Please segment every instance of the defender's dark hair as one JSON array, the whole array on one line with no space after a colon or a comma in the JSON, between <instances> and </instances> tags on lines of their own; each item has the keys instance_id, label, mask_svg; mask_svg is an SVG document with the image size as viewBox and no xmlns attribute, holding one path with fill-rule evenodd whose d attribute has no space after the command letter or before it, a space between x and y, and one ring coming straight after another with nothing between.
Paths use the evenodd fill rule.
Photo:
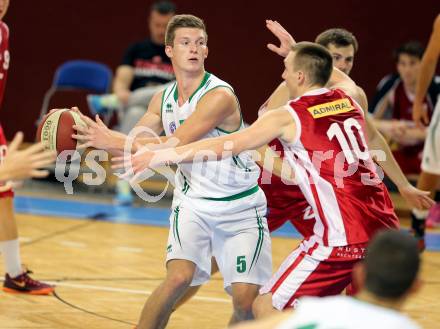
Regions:
<instances>
[{"instance_id":1,"label":"defender's dark hair","mask_svg":"<svg viewBox=\"0 0 440 329\"><path fill-rule=\"evenodd\" d=\"M371 242L367 250L367 255L365 259L365 267L366 273L365 288L370 292L379 297L393 299L397 299L403 296L409 290L416 278L420 265L420 258L416 240L406 233L395 230L389 230L378 233Z\"/></svg>"},{"instance_id":2,"label":"defender's dark hair","mask_svg":"<svg viewBox=\"0 0 440 329\"><path fill-rule=\"evenodd\" d=\"M398 61L401 54L405 54L416 57L419 59L423 58L422 57L424 52L424 48L420 42L416 41L410 41L398 47L394 52L394 58L396 62Z\"/></svg>"},{"instance_id":3,"label":"defender's dark hair","mask_svg":"<svg viewBox=\"0 0 440 329\"><path fill-rule=\"evenodd\" d=\"M162 1L156 1L151 7L151 11L157 11L159 14L164 15L172 14L176 12L176 6L173 2L165 0L160 0Z\"/></svg>"},{"instance_id":4,"label":"defender's dark hair","mask_svg":"<svg viewBox=\"0 0 440 329\"><path fill-rule=\"evenodd\" d=\"M355 53L358 51L358 42L356 38L352 33L345 29L341 28L333 28L325 31L320 34L316 37L315 42L327 48L329 44L333 44L337 47L347 47L351 45L353 46Z\"/></svg>"}]
</instances>

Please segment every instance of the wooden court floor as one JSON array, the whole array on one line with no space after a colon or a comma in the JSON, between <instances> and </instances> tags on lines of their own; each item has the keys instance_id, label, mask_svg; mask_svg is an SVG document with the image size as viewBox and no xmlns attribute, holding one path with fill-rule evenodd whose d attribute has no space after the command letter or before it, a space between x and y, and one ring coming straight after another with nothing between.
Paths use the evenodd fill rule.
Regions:
<instances>
[{"instance_id":1,"label":"wooden court floor","mask_svg":"<svg viewBox=\"0 0 440 329\"><path fill-rule=\"evenodd\" d=\"M162 279L165 273L163 265L167 234L166 228L144 226L27 215L17 215L21 238L23 262L33 270L35 278L57 282L56 296L37 296L17 295L0 292L0 329L33 328L40 329L53 328L92 329L132 328L148 295ZM231 301L223 291L221 277L217 274L199 293L194 299L173 314L168 327L173 329L206 328L225 328L231 312ZM410 315L425 328L439 328L440 318L440 253L425 252L422 276L425 283L420 293L412 297L405 307L405 312ZM278 238L273 238L274 267L278 266L283 259L297 244L298 240ZM0 273L3 273L2 261L0 263Z\"/></svg>"}]
</instances>

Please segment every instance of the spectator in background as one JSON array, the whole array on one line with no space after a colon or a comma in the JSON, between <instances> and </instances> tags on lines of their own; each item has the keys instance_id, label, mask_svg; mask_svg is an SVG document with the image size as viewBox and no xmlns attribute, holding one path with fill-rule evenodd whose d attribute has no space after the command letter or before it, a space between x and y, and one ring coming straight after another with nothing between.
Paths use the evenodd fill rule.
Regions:
<instances>
[{"instance_id":1,"label":"spectator in background","mask_svg":"<svg viewBox=\"0 0 440 329\"><path fill-rule=\"evenodd\" d=\"M379 131L389 139L395 157L405 174L419 174L424 141L426 137L426 129L416 126L412 121L412 110L418 74L421 60L424 50L421 44L415 41L411 41L400 46L395 52L396 68L398 73L389 75L383 78L378 86L377 91L370 108L373 114L375 124ZM432 81L429 91L423 100L423 104L427 109L429 115L431 115L436 101L437 95L440 90L440 77Z\"/></svg>"},{"instance_id":2,"label":"spectator in background","mask_svg":"<svg viewBox=\"0 0 440 329\"><path fill-rule=\"evenodd\" d=\"M121 64L117 69L113 85L113 94L107 95L89 95L88 99L90 108L94 113L100 113L108 109L118 109L119 130L126 135L143 116L153 95L160 90L167 87L163 85L175 80L170 60L165 53L165 33L168 23L176 11L176 7L172 2L164 0L156 2L152 5L149 20L150 37L132 45L126 51ZM130 186L127 182L120 180L116 186L116 201L120 204L131 204L133 200Z\"/></svg>"},{"instance_id":3,"label":"spectator in background","mask_svg":"<svg viewBox=\"0 0 440 329\"><path fill-rule=\"evenodd\" d=\"M419 278L420 259L417 243L415 239L403 232L391 230L381 232L372 240L368 248L365 260L357 265L354 271L354 279L361 289L356 298L342 295L322 298L310 297L302 298L293 315L289 312L282 313L259 321L244 323L233 328L240 329L264 329L268 328L285 329L324 329L337 328L354 329L385 328L416 329L420 327L406 316L400 313L401 308L411 294L419 289L421 282Z\"/></svg>"}]
</instances>

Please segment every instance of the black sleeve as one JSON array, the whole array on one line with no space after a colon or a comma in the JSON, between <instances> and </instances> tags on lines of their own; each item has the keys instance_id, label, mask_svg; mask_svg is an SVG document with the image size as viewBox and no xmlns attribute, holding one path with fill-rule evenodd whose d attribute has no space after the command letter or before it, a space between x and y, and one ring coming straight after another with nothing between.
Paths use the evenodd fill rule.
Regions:
<instances>
[{"instance_id":1,"label":"black sleeve","mask_svg":"<svg viewBox=\"0 0 440 329\"><path fill-rule=\"evenodd\" d=\"M436 103L439 99L437 98L440 97L440 76L435 75L428 89L428 95L427 95L430 99L431 103L432 101L433 108L435 108Z\"/></svg>"},{"instance_id":2,"label":"black sleeve","mask_svg":"<svg viewBox=\"0 0 440 329\"><path fill-rule=\"evenodd\" d=\"M138 45L134 44L127 49L124 55L122 60L121 65L125 65L134 66L134 61L136 57L137 47L137 46Z\"/></svg>"},{"instance_id":3,"label":"black sleeve","mask_svg":"<svg viewBox=\"0 0 440 329\"><path fill-rule=\"evenodd\" d=\"M389 75L383 78L379 83L376 89L376 92L371 102L369 102L369 112L373 114L377 106L382 100L390 90L393 86L398 78L399 78L398 75L394 74L395 75Z\"/></svg>"}]
</instances>

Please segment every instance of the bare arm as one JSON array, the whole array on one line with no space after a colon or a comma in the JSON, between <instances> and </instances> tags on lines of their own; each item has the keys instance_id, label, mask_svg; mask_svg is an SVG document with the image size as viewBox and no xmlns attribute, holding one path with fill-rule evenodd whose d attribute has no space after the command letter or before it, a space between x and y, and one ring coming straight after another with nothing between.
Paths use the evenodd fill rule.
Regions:
<instances>
[{"instance_id":1,"label":"bare arm","mask_svg":"<svg viewBox=\"0 0 440 329\"><path fill-rule=\"evenodd\" d=\"M264 115L248 128L239 131L235 133L215 138L204 139L197 142L178 147L174 149L168 149L151 152L147 150L144 152L133 156L131 160L135 172L139 172L147 168L154 168L165 164L172 163L192 162L193 160L202 161L203 159L202 155L208 152L216 155L218 159L227 156L237 155L243 151L257 149L275 138L281 138L287 141L293 141L296 131L295 125L291 115L283 108L272 111Z\"/></svg>"},{"instance_id":2,"label":"bare arm","mask_svg":"<svg viewBox=\"0 0 440 329\"><path fill-rule=\"evenodd\" d=\"M384 116L387 110L391 105L390 100L390 92L388 92L379 102L375 108L373 113L373 117L376 119L382 119Z\"/></svg>"},{"instance_id":3,"label":"bare arm","mask_svg":"<svg viewBox=\"0 0 440 329\"><path fill-rule=\"evenodd\" d=\"M204 95L198 103L196 109L175 132L172 136L162 136L159 142L156 138L140 138L136 140L143 145L150 144L165 143L172 138L178 141L178 145L184 145L199 140L209 132L217 127L228 128L233 131L241 125L238 103L236 97L230 89L226 88L217 88Z\"/></svg>"},{"instance_id":4,"label":"bare arm","mask_svg":"<svg viewBox=\"0 0 440 329\"><path fill-rule=\"evenodd\" d=\"M423 108L423 101L434 74L440 53L440 15L438 15L434 22L433 30L429 42L422 59L417 80L416 92L413 109L413 119L419 126L426 125L430 122L429 121L427 110Z\"/></svg>"},{"instance_id":5,"label":"bare arm","mask_svg":"<svg viewBox=\"0 0 440 329\"><path fill-rule=\"evenodd\" d=\"M110 129L96 116L96 122L81 114L77 108L73 109L81 115L82 120L86 123L87 127L78 126L74 126L78 133L72 136L74 138L82 142L81 148L93 147L99 149L106 150L114 153L123 150L126 142L127 136L119 132ZM163 130L160 113L163 90L154 95L148 107L147 111L135 127L144 127L146 132L157 136L161 134ZM139 139L146 135L145 134L139 134ZM132 146L133 151L136 151L136 145Z\"/></svg>"},{"instance_id":6,"label":"bare arm","mask_svg":"<svg viewBox=\"0 0 440 329\"><path fill-rule=\"evenodd\" d=\"M399 165L395 159L385 139L377 129L368 113L365 113L366 129L368 140L368 145L370 152L379 151L383 151L385 156L385 160L380 162L379 164L386 174L397 187L400 193L412 207L423 209L428 209L434 204L433 200L429 198L429 192L419 190L412 186L402 171ZM362 88L358 87L357 86L359 103L363 109L368 109L368 103L367 98Z\"/></svg>"},{"instance_id":7,"label":"bare arm","mask_svg":"<svg viewBox=\"0 0 440 329\"><path fill-rule=\"evenodd\" d=\"M18 150L23 140L23 135L21 132L16 134L13 140L10 144L6 155L3 159L0 165L0 182L11 180L20 180L33 177L45 177L50 173L46 170L41 169L53 163L56 158L56 152L45 150L45 147L43 143L35 144L24 150ZM4 186L2 188L4 191ZM5 188L9 189L10 187Z\"/></svg>"},{"instance_id":8,"label":"bare arm","mask_svg":"<svg viewBox=\"0 0 440 329\"><path fill-rule=\"evenodd\" d=\"M259 154L259 161L255 161L265 170L270 173L275 175L283 180L283 182L289 182L295 184L295 179L294 172L293 168L285 162L285 159L281 158L272 148L267 145L264 145L257 149L257 151Z\"/></svg>"},{"instance_id":9,"label":"bare arm","mask_svg":"<svg viewBox=\"0 0 440 329\"><path fill-rule=\"evenodd\" d=\"M134 70L132 66L128 65L122 65L117 68L116 73L113 84L113 91L117 96L120 101L125 104L127 103L130 92L130 87L134 77Z\"/></svg>"}]
</instances>

